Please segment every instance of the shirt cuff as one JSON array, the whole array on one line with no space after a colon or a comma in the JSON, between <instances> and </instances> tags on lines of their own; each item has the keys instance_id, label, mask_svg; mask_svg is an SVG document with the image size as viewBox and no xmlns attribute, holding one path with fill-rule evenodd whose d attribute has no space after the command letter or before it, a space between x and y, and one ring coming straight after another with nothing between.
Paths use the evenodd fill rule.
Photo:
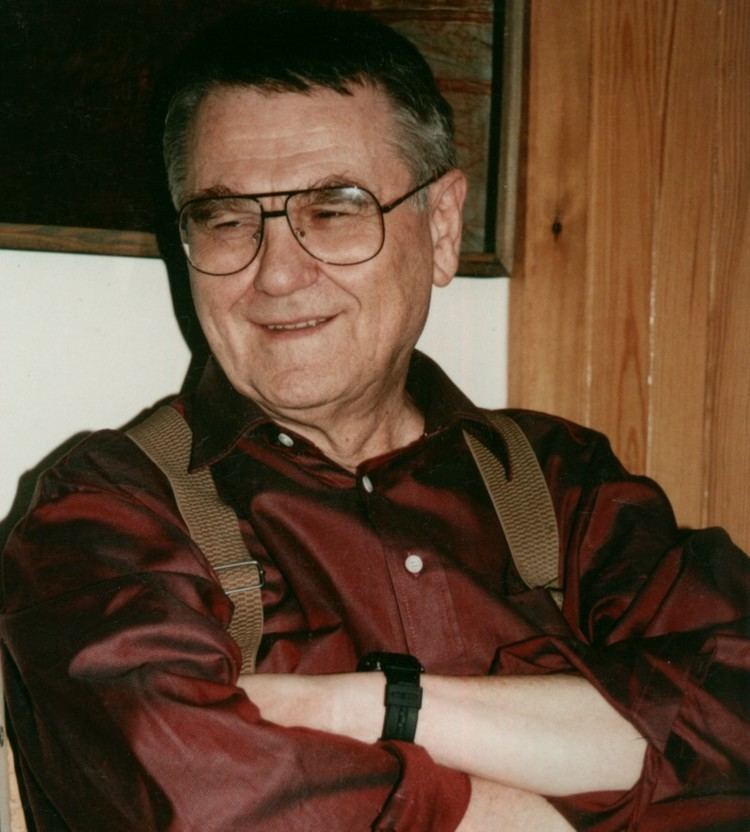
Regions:
<instances>
[{"instance_id":1,"label":"shirt cuff","mask_svg":"<svg viewBox=\"0 0 750 832\"><path fill-rule=\"evenodd\" d=\"M469 777L465 774L436 764L423 747L399 741L388 741L380 744L385 751L397 758L401 767L401 776L373 827L374 832L392 832L396 830L428 832L454 832L464 815L468 806L471 790Z\"/></svg>"}]
</instances>

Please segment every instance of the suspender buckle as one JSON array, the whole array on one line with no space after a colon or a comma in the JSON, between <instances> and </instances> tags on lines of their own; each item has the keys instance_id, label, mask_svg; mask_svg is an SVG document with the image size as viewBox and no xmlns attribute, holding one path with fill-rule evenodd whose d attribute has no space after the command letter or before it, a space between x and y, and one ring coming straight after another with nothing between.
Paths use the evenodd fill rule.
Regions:
<instances>
[{"instance_id":1,"label":"suspender buckle","mask_svg":"<svg viewBox=\"0 0 750 832\"><path fill-rule=\"evenodd\" d=\"M220 565L212 567L219 575L222 586L226 595L230 596L242 592L261 589L265 584L265 572L262 566L257 560L248 559L227 564ZM230 574L226 570L239 570Z\"/></svg>"}]
</instances>

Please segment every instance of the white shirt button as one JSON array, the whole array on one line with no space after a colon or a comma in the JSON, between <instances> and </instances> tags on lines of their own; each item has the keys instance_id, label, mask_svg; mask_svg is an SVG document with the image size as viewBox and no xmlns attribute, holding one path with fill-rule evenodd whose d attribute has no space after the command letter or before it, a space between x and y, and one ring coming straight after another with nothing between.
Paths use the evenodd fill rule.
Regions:
<instances>
[{"instance_id":1,"label":"white shirt button","mask_svg":"<svg viewBox=\"0 0 750 832\"><path fill-rule=\"evenodd\" d=\"M404 564L407 571L414 575L420 574L424 567L423 559L419 555L411 554L405 558Z\"/></svg>"},{"instance_id":2,"label":"white shirt button","mask_svg":"<svg viewBox=\"0 0 750 832\"><path fill-rule=\"evenodd\" d=\"M369 476L365 475L361 479L362 486L367 493L372 493L374 490L374 486Z\"/></svg>"},{"instance_id":3,"label":"white shirt button","mask_svg":"<svg viewBox=\"0 0 750 832\"><path fill-rule=\"evenodd\" d=\"M278 440L280 444L290 449L294 444L294 440L287 434L282 432L278 434Z\"/></svg>"}]
</instances>

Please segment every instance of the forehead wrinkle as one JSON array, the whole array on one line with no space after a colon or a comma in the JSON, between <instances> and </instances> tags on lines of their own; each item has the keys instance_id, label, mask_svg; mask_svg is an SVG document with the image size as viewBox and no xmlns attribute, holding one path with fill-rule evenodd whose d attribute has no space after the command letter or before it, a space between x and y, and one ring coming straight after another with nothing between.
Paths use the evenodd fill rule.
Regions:
<instances>
[{"instance_id":1,"label":"forehead wrinkle","mask_svg":"<svg viewBox=\"0 0 750 832\"><path fill-rule=\"evenodd\" d=\"M200 105L191 132L189 172L184 183L191 196L272 193L333 185L357 185L379 196L387 196L393 188L381 175L395 163L405 167L402 158L394 149L390 140L394 125L390 102L377 90L363 88L359 94L343 100L340 95L326 91L311 94L284 93L258 96L257 92L245 90L220 90L209 94ZM332 131L328 104L340 105L352 103L352 108L345 107L341 132L347 135L356 124L364 140L358 145L357 162L352 169L353 146L337 131ZM305 124L302 138L299 119L285 117L295 100L306 104L317 98L321 99L320 113L322 120L319 124L312 118ZM276 112L262 105L260 119L247 104L253 94L265 105L277 101L280 106ZM376 97L363 109L361 99L362 94ZM374 130L373 121L379 121L381 129ZM260 171L260 180L253 174L254 170Z\"/></svg>"},{"instance_id":2,"label":"forehead wrinkle","mask_svg":"<svg viewBox=\"0 0 750 832\"><path fill-rule=\"evenodd\" d=\"M305 124L304 139L301 138L299 128L284 117L270 118L267 113L261 118L249 117L246 109L243 113L242 99L254 93L238 91L237 116L227 123L225 114L226 102L235 97L230 93L216 92L208 95L200 105L193 123L191 135L191 153L193 157L202 150L203 144L213 144L216 136L225 161L262 165L274 163L278 157L279 148L285 148L290 161L300 156L303 163L306 156L336 148L335 135L333 144L329 125L323 122L309 122ZM292 93L282 93L275 96L263 96L268 103L276 100L284 104L295 98L309 99L310 96ZM214 116L217 107L224 117L217 121Z\"/></svg>"}]
</instances>

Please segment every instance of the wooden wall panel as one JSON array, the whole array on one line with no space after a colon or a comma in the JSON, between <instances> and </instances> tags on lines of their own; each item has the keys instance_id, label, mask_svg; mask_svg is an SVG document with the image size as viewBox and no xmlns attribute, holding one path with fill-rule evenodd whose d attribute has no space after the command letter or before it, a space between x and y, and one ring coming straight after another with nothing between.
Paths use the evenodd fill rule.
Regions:
<instances>
[{"instance_id":1,"label":"wooden wall panel","mask_svg":"<svg viewBox=\"0 0 750 832\"><path fill-rule=\"evenodd\" d=\"M645 468L648 425L649 324L651 293L650 273L663 118L665 78L669 61L662 44L668 39L671 20L669 14L649 15L648 2L593 3L590 145L587 152L590 166L588 247L587 268L589 275L591 313L587 325L591 401L587 422L604 426L627 466L640 471ZM673 2L663 2L662 9L672 8Z\"/></svg>"},{"instance_id":2,"label":"wooden wall panel","mask_svg":"<svg viewBox=\"0 0 750 832\"><path fill-rule=\"evenodd\" d=\"M655 473L684 518L697 525L705 519L703 509L706 467L706 438L711 428L706 402L710 283L712 272L712 234L716 219L713 190L717 86L717 52L720 7L716 0L692 0L675 3L670 42L665 50L669 68L665 83L665 108L656 199L651 281L653 298L650 326L651 353L648 454L644 470Z\"/></svg>"},{"instance_id":3,"label":"wooden wall panel","mask_svg":"<svg viewBox=\"0 0 750 832\"><path fill-rule=\"evenodd\" d=\"M714 261L711 300L707 408L711 416L711 430L707 446L708 472L706 480L706 518L710 522L728 526L746 549L750 549L750 335L750 4L741 0L728 0L722 7L718 60L719 87L715 129L716 136L714 200L716 207L712 238Z\"/></svg>"},{"instance_id":4,"label":"wooden wall panel","mask_svg":"<svg viewBox=\"0 0 750 832\"><path fill-rule=\"evenodd\" d=\"M578 0L574 3L532 0L530 23L527 168L517 271L511 290L510 397L512 404L557 412L605 431L629 469L649 474L664 485L685 525L723 524L746 549L750 544L750 506L746 482L750 469L750 363L746 357L750 330L750 5L740 0Z\"/></svg>"},{"instance_id":5,"label":"wooden wall panel","mask_svg":"<svg viewBox=\"0 0 750 832\"><path fill-rule=\"evenodd\" d=\"M589 0L568 0L564 15L553 2L535 5L530 25L532 71L529 76L528 126L524 189L529 193L519 210L517 222L522 225L511 289L509 397L513 401L531 402L539 409L578 414L582 403L584 414L588 390L583 373L569 373L571 358L585 351L586 281L586 243L588 159L578 149L588 147L590 76L588 46ZM535 60L536 53L545 56L543 61Z\"/></svg>"}]
</instances>

